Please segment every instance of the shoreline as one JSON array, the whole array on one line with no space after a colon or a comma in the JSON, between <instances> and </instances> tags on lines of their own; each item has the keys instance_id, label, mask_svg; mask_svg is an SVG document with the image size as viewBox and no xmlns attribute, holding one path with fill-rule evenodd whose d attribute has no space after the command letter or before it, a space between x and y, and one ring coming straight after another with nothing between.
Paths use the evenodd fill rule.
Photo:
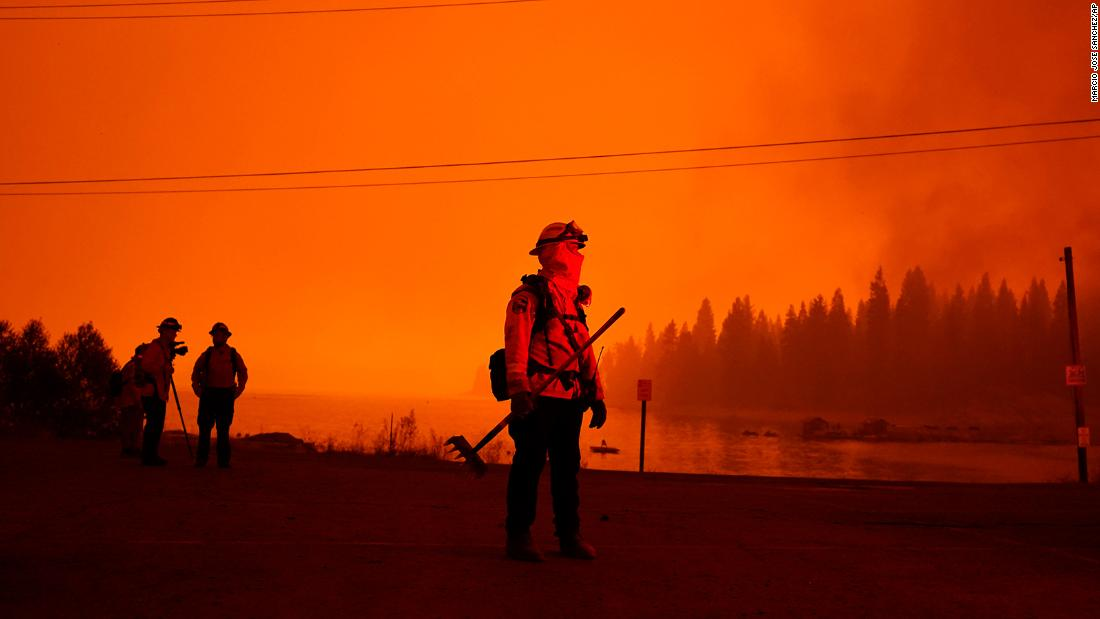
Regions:
<instances>
[{"instance_id":1,"label":"shoreline","mask_svg":"<svg viewBox=\"0 0 1100 619\"><path fill-rule=\"evenodd\" d=\"M445 472L464 473L463 465L450 459L446 453L440 456L418 453L404 453L390 454L343 448L327 450L321 445L284 432L266 432L257 434L234 436L232 442L235 450L243 444L247 449L289 454L293 453L325 459L341 459L383 469L435 469ZM647 470L641 475L635 470L611 469L596 469L582 466L582 471L594 473L651 479L666 478L680 480L766 482L805 484L897 486L1041 486L1082 485L1067 473L1065 480L1045 481L991 481L933 480L847 477L762 475L708 472L662 471ZM58 437L39 432L33 440L62 443L66 442L115 445L118 439L89 437ZM165 430L162 436L162 449L169 448L187 454L183 432L179 430ZM892 441L844 439L809 439L822 442L887 443ZM507 471L509 462L485 462L491 470ZM1052 446L1044 443L998 443L974 442L980 444L1035 446ZM15 436L0 434L0 447L10 441L23 439ZM1090 474L1089 487L1100 485L1100 474ZM1100 465L1094 456L1092 469ZM191 434L192 450L195 445L195 437ZM941 443L929 441L921 444L933 445ZM943 443L952 445L960 443L948 441Z\"/></svg>"}]
</instances>

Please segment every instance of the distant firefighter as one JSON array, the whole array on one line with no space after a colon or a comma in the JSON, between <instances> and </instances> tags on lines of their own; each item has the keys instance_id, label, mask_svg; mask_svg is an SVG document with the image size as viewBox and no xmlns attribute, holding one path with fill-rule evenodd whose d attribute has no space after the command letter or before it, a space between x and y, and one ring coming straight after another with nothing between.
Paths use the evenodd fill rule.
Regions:
<instances>
[{"instance_id":1,"label":"distant firefighter","mask_svg":"<svg viewBox=\"0 0 1100 619\"><path fill-rule=\"evenodd\" d=\"M157 326L159 337L146 344L137 367L142 385L141 390L141 400L146 419L142 445L141 463L147 466L163 466L168 463L159 455L159 445L165 422L166 409L172 377L174 370L173 361L176 355L185 355L188 349L175 341L183 326L175 318L167 317Z\"/></svg>"},{"instance_id":2,"label":"distant firefighter","mask_svg":"<svg viewBox=\"0 0 1100 619\"><path fill-rule=\"evenodd\" d=\"M220 468L230 467L230 427L234 418L235 400L243 393L248 377L247 368L240 354L232 347L228 346L227 341L232 334L225 323L216 322L209 332L214 343L196 359L192 375L192 389L200 399L198 418L199 435L195 466L204 467L208 459L210 447L211 429L217 427L217 461Z\"/></svg>"},{"instance_id":3,"label":"distant firefighter","mask_svg":"<svg viewBox=\"0 0 1100 619\"><path fill-rule=\"evenodd\" d=\"M137 366L141 360L142 353L147 344L141 344L135 348L134 356L128 360L112 379L112 394L114 398L114 405L119 413L119 427L121 443L121 456L126 457L137 457L141 452L141 442L143 411L141 400L141 387L138 383Z\"/></svg>"},{"instance_id":4,"label":"distant firefighter","mask_svg":"<svg viewBox=\"0 0 1100 619\"><path fill-rule=\"evenodd\" d=\"M553 374L589 337L584 308L591 303L591 290L579 283L584 247L588 238L573 221L546 225L530 254L538 257L541 267L537 275L523 277L523 284L511 294L505 321L505 364L513 417L508 430L516 446L507 486L506 556L523 561L542 561L542 556L529 531L535 519L539 478L549 455L555 529L562 553L571 558L594 559L597 551L580 536L578 476L580 465L579 437L583 413L591 407L593 413L590 427L601 428L607 417L593 350L589 349L536 398L531 397L531 387Z\"/></svg>"}]
</instances>

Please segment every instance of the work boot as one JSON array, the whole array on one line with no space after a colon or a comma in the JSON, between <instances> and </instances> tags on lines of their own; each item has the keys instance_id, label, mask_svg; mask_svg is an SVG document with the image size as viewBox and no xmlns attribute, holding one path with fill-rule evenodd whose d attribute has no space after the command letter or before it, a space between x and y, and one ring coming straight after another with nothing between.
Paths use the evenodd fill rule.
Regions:
<instances>
[{"instance_id":1,"label":"work boot","mask_svg":"<svg viewBox=\"0 0 1100 619\"><path fill-rule=\"evenodd\" d=\"M506 554L508 558L519 561L536 562L541 562L545 559L534 542L530 532L515 534L509 534L506 543Z\"/></svg>"},{"instance_id":2,"label":"work boot","mask_svg":"<svg viewBox=\"0 0 1100 619\"><path fill-rule=\"evenodd\" d=\"M592 560L596 558L596 549L582 538L579 533L573 533L571 534L564 534L559 536L560 549L563 556L576 559Z\"/></svg>"}]
</instances>

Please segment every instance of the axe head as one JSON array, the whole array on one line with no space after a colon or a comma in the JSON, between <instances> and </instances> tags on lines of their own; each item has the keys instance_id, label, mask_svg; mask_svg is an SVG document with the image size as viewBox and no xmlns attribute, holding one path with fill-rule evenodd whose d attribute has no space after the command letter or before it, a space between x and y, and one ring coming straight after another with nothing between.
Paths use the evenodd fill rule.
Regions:
<instances>
[{"instance_id":1,"label":"axe head","mask_svg":"<svg viewBox=\"0 0 1100 619\"><path fill-rule=\"evenodd\" d=\"M470 467L475 476L479 478L485 475L487 471L487 466L465 437L460 435L456 435L448 439L444 444L452 446L451 453L457 453L455 460L464 460L466 465Z\"/></svg>"}]
</instances>

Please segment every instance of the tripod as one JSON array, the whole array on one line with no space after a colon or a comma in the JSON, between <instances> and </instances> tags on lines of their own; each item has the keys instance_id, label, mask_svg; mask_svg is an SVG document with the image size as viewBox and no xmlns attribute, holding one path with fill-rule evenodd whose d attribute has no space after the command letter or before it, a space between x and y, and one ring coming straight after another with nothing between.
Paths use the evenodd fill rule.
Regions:
<instances>
[{"instance_id":1,"label":"tripod","mask_svg":"<svg viewBox=\"0 0 1100 619\"><path fill-rule=\"evenodd\" d=\"M174 378L170 377L170 382L177 409L180 418L181 424L185 438L185 442L187 446L189 457L194 461L194 455L190 444L189 437L186 427L176 387L174 383Z\"/></svg>"}]
</instances>

